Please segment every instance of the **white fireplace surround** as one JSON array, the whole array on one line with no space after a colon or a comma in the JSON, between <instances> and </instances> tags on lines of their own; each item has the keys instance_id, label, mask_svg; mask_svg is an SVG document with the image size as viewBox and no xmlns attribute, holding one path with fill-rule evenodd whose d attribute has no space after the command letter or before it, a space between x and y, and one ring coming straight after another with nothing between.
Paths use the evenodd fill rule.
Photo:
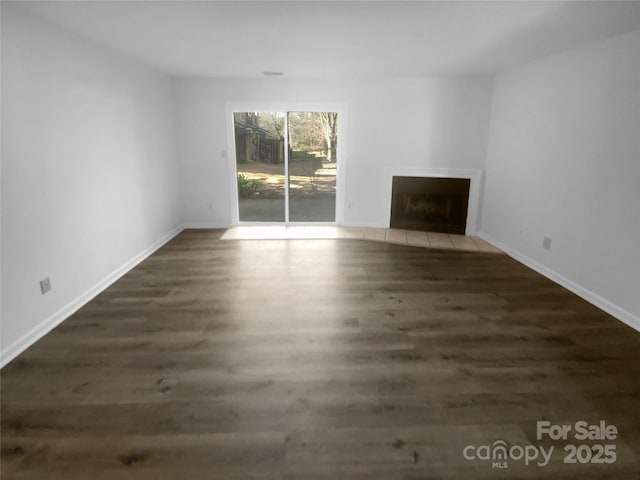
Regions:
<instances>
[{"instance_id":1,"label":"white fireplace surround","mask_svg":"<svg viewBox=\"0 0 640 480\"><path fill-rule=\"evenodd\" d=\"M482 169L431 168L405 167L389 167L385 169L385 193L383 197L384 204L382 209L383 215L381 219L381 224L389 228L392 198L392 182L394 176L423 177L446 178L461 178L470 180L469 199L465 233L468 235L475 235L477 231L477 226L479 207L480 188L482 183L483 173Z\"/></svg>"}]
</instances>

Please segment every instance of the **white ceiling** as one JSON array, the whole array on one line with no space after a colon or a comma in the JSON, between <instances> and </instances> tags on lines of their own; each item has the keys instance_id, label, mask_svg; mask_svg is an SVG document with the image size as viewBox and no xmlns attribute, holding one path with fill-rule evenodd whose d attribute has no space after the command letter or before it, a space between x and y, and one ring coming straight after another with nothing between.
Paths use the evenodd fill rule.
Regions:
<instances>
[{"instance_id":1,"label":"white ceiling","mask_svg":"<svg viewBox=\"0 0 640 480\"><path fill-rule=\"evenodd\" d=\"M283 71L286 77L305 78L412 76L489 73L640 27L640 2L524 1L354 1L260 1L85 1L3 2L64 27L166 72L176 75L239 78L261 77L263 71Z\"/></svg>"}]
</instances>

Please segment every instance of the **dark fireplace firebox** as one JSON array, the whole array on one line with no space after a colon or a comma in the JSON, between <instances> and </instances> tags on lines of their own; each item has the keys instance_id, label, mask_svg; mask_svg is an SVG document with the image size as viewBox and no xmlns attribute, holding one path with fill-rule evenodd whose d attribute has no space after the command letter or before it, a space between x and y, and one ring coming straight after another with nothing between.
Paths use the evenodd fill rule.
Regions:
<instances>
[{"instance_id":1,"label":"dark fireplace firebox","mask_svg":"<svg viewBox=\"0 0 640 480\"><path fill-rule=\"evenodd\" d=\"M437 232L465 235L469 196L470 180L457 178L417 177L394 176L392 186L391 218L390 223L391 228Z\"/></svg>"}]
</instances>

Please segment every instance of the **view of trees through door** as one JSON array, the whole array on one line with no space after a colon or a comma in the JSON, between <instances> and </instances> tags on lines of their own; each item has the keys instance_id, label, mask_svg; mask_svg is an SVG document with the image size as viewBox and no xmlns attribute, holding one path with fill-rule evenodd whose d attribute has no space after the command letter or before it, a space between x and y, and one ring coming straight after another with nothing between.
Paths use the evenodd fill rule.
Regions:
<instances>
[{"instance_id":1,"label":"view of trees through door","mask_svg":"<svg viewBox=\"0 0 640 480\"><path fill-rule=\"evenodd\" d=\"M240 222L335 222L337 155L337 135L338 115L334 112L236 112L234 118L239 217Z\"/></svg>"}]
</instances>

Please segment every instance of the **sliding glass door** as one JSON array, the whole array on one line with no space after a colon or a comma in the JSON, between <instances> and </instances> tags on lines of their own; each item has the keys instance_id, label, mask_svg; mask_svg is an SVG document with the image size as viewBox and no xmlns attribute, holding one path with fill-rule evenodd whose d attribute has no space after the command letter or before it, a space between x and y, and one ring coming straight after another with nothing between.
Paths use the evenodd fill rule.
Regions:
<instances>
[{"instance_id":1,"label":"sliding glass door","mask_svg":"<svg viewBox=\"0 0 640 480\"><path fill-rule=\"evenodd\" d=\"M285 222L286 217L285 193L286 195L284 138L285 130L285 114L280 112L243 112L234 114L234 124L239 215L240 221Z\"/></svg>"},{"instance_id":2,"label":"sliding glass door","mask_svg":"<svg viewBox=\"0 0 640 480\"><path fill-rule=\"evenodd\" d=\"M337 117L337 112L289 112L287 116L289 156L288 182L289 190L289 220L295 222L334 222L336 205L336 181Z\"/></svg>"},{"instance_id":3,"label":"sliding glass door","mask_svg":"<svg viewBox=\"0 0 640 480\"><path fill-rule=\"evenodd\" d=\"M234 120L237 184L238 216L239 222L265 222L269 223L296 222L335 222L336 204L337 156L337 136L338 114L334 112L235 112Z\"/></svg>"}]
</instances>

